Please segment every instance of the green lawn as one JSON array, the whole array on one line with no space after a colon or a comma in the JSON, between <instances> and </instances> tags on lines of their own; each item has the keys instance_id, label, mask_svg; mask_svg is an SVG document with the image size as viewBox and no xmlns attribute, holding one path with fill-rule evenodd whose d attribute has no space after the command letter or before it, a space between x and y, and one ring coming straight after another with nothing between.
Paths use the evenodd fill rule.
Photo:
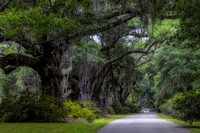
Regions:
<instances>
[{"instance_id":1,"label":"green lawn","mask_svg":"<svg viewBox=\"0 0 200 133\"><path fill-rule=\"evenodd\" d=\"M89 124L78 124L60 123L0 123L0 133L94 133L99 129L104 126L108 124L112 121L119 118L124 117L129 115L113 115L113 117L111 118L104 118L96 119L93 123Z\"/></svg>"},{"instance_id":2,"label":"green lawn","mask_svg":"<svg viewBox=\"0 0 200 133\"><path fill-rule=\"evenodd\" d=\"M192 132L193 133L200 133L200 122L196 122L191 125L187 123L185 123L185 122L174 118L170 116L168 116L164 114L159 113L157 114L158 116L159 117L169 121L176 123L186 128Z\"/></svg>"}]
</instances>

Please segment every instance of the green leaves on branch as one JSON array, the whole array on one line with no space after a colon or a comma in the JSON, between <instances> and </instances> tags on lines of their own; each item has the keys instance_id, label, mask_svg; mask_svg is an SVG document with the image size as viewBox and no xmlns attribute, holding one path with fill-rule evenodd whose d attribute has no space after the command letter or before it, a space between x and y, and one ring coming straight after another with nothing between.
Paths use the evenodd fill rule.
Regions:
<instances>
[{"instance_id":1,"label":"green leaves on branch","mask_svg":"<svg viewBox=\"0 0 200 133\"><path fill-rule=\"evenodd\" d=\"M63 111L58 108L59 107L54 104L58 101L54 98L49 96L43 95L39 95L35 93L32 93L28 91L23 91L19 94L15 95L5 95L2 100L0 104L0 121L11 122L56 122L61 121L64 116L63 113Z\"/></svg>"},{"instance_id":2,"label":"green leaves on branch","mask_svg":"<svg viewBox=\"0 0 200 133\"><path fill-rule=\"evenodd\" d=\"M79 118L91 121L95 119L96 116L95 111L91 110L88 110L90 109L84 107L82 108L78 103L70 101L63 103L65 112L68 117L75 118Z\"/></svg>"},{"instance_id":3,"label":"green leaves on branch","mask_svg":"<svg viewBox=\"0 0 200 133\"><path fill-rule=\"evenodd\" d=\"M39 7L35 7L28 10L18 10L14 9L8 10L3 13L0 14L0 19L2 31L5 36L9 38L17 39L19 37L24 37L32 41L37 41L42 40L44 36L46 36L51 39L62 35L65 33L74 33L80 31L83 27L74 19L64 18L60 18L56 17L56 15L52 13L48 14L43 13L43 9Z\"/></svg>"},{"instance_id":4,"label":"green leaves on branch","mask_svg":"<svg viewBox=\"0 0 200 133\"><path fill-rule=\"evenodd\" d=\"M83 9L87 9L93 2L92 0L67 0L66 5L66 7L70 8L74 6L78 6L79 4L79 6L85 8Z\"/></svg>"},{"instance_id":5,"label":"green leaves on branch","mask_svg":"<svg viewBox=\"0 0 200 133\"><path fill-rule=\"evenodd\" d=\"M153 89L156 93L157 102L161 102L162 101L169 98L173 95L178 92L184 92L196 88L194 84L198 83L199 79L197 77L197 73L199 70L200 59L200 55L199 51L192 51L192 49L179 49L174 47L168 46L164 46L166 47L161 48L157 54L155 55L155 59L154 64L155 62L155 66L154 70L158 73L157 74L154 78L155 85Z\"/></svg>"},{"instance_id":6,"label":"green leaves on branch","mask_svg":"<svg viewBox=\"0 0 200 133\"><path fill-rule=\"evenodd\" d=\"M171 108L177 111L180 116L180 118L187 122L188 122L192 124L192 122L195 122L200 120L200 90L196 90L198 91L190 91L183 93L178 93L175 95L173 97L170 101Z\"/></svg>"}]
</instances>

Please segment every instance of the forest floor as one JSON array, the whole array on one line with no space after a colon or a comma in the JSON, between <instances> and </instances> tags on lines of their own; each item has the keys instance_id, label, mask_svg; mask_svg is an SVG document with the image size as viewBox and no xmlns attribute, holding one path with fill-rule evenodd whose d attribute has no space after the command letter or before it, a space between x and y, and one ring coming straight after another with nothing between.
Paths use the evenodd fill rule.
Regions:
<instances>
[{"instance_id":1,"label":"forest floor","mask_svg":"<svg viewBox=\"0 0 200 133\"><path fill-rule=\"evenodd\" d=\"M200 133L200 122L194 122L191 126L190 124L180 120L174 118L170 116L163 114L159 113L157 114L158 116L159 117L168 121L170 121L178 124L185 128L186 128L192 132L190 133Z\"/></svg>"},{"instance_id":2,"label":"forest floor","mask_svg":"<svg viewBox=\"0 0 200 133\"><path fill-rule=\"evenodd\" d=\"M112 118L100 118L93 121L95 122L91 123L52 123L0 123L0 133L96 133L96 131L108 124L112 121L126 116L132 115L134 114L127 114L125 115L113 115Z\"/></svg>"}]
</instances>

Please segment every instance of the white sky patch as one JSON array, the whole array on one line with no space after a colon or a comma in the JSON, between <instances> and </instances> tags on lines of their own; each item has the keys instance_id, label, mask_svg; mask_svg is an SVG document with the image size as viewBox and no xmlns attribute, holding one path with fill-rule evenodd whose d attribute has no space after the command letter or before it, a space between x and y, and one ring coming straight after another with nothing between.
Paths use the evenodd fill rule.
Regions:
<instances>
[{"instance_id":1,"label":"white sky patch","mask_svg":"<svg viewBox=\"0 0 200 133\"><path fill-rule=\"evenodd\" d=\"M99 38L99 36L95 35L91 36L91 38L96 42L100 44L101 44L101 42Z\"/></svg>"},{"instance_id":2,"label":"white sky patch","mask_svg":"<svg viewBox=\"0 0 200 133\"><path fill-rule=\"evenodd\" d=\"M101 44L101 41L99 36L98 35L94 35L89 37L91 38L96 42L99 44ZM131 39L132 41L138 39L137 37L131 36L129 35L127 39L130 40L130 42L128 44L130 45L131 44ZM142 40L149 40L149 37L141 37L143 38L139 38ZM137 31L137 33L142 33L141 29L136 29Z\"/></svg>"}]
</instances>

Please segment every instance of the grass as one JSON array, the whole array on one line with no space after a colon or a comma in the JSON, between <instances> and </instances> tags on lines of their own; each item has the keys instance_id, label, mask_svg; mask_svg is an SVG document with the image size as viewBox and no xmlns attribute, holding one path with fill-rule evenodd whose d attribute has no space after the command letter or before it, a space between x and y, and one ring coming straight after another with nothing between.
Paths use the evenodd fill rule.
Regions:
<instances>
[{"instance_id":1,"label":"grass","mask_svg":"<svg viewBox=\"0 0 200 133\"><path fill-rule=\"evenodd\" d=\"M112 121L119 118L123 117L128 116L128 114L125 115L113 115L113 117L111 118L102 118L94 120L94 122L90 124L82 124L72 123L74 124L66 123L0 123L0 133L94 133L101 128L108 124Z\"/></svg>"},{"instance_id":2,"label":"grass","mask_svg":"<svg viewBox=\"0 0 200 133\"><path fill-rule=\"evenodd\" d=\"M184 127L185 128L186 128L192 132L190 133L200 133L200 122L194 122L191 126L190 124L185 122L181 120L179 120L170 116L168 116L164 114L159 113L157 114L158 116L159 117L168 121L170 121L178 124Z\"/></svg>"}]
</instances>

